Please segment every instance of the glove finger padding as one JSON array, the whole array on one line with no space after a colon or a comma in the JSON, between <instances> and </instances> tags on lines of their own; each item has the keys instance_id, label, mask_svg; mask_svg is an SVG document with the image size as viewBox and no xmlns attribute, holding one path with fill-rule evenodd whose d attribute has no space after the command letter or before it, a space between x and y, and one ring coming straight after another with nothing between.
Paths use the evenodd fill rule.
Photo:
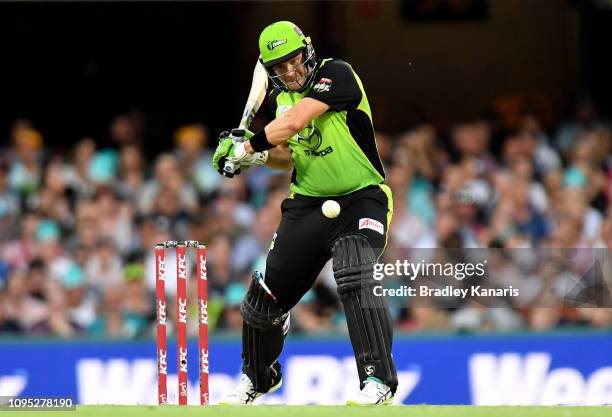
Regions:
<instances>
[{"instance_id":1,"label":"glove finger padding","mask_svg":"<svg viewBox=\"0 0 612 417\"><path fill-rule=\"evenodd\" d=\"M213 168L222 175L230 178L240 173L240 166L230 165L226 171L226 164L233 153L234 141L229 131L222 131L219 136L219 142L213 157Z\"/></svg>"}]
</instances>

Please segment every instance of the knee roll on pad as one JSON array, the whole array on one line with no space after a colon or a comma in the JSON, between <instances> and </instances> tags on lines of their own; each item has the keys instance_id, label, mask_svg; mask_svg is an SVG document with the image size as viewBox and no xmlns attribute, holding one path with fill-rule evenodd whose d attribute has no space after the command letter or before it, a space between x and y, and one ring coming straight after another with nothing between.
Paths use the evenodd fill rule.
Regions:
<instances>
[{"instance_id":1,"label":"knee roll on pad","mask_svg":"<svg viewBox=\"0 0 612 417\"><path fill-rule=\"evenodd\" d=\"M376 257L373 249L365 236L356 234L342 236L335 241L332 248L334 276L338 286L338 292L341 296L349 292L369 287L374 285L373 274L373 266L376 261Z\"/></svg>"},{"instance_id":2,"label":"knee roll on pad","mask_svg":"<svg viewBox=\"0 0 612 417\"><path fill-rule=\"evenodd\" d=\"M251 327L262 330L268 330L275 327L281 327L285 326L288 317L288 313L283 312L280 307L276 304L256 281L252 281L245 297L240 307L241 314L245 322Z\"/></svg>"}]
</instances>

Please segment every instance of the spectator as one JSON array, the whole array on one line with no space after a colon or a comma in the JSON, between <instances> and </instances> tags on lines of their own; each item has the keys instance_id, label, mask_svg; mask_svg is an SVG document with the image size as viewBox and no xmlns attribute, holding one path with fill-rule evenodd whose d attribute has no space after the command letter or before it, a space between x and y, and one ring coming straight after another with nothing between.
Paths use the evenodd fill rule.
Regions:
<instances>
[{"instance_id":1,"label":"spectator","mask_svg":"<svg viewBox=\"0 0 612 417\"><path fill-rule=\"evenodd\" d=\"M114 243L107 239L100 239L97 244L95 250L86 265L86 275L88 284L99 290L104 290L109 287L116 286L122 282L122 273L123 267L121 259L116 250Z\"/></svg>"},{"instance_id":2,"label":"spectator","mask_svg":"<svg viewBox=\"0 0 612 417\"><path fill-rule=\"evenodd\" d=\"M34 257L37 249L36 239L36 235L40 220L40 218L36 213L26 212L21 217L19 235L17 239L9 241L4 248L2 257L12 268L26 268Z\"/></svg>"},{"instance_id":3,"label":"spectator","mask_svg":"<svg viewBox=\"0 0 612 417\"><path fill-rule=\"evenodd\" d=\"M115 116L111 121L109 132L109 137L113 146L120 147L130 145L140 146L142 143L143 132L145 127L145 119L143 114L139 111L134 110Z\"/></svg>"},{"instance_id":4,"label":"spectator","mask_svg":"<svg viewBox=\"0 0 612 417\"><path fill-rule=\"evenodd\" d=\"M0 159L0 241L8 238L14 235L17 216L19 215L19 201L17 195L9 187L9 165L7 161Z\"/></svg>"},{"instance_id":5,"label":"spectator","mask_svg":"<svg viewBox=\"0 0 612 417\"><path fill-rule=\"evenodd\" d=\"M24 196L35 193L40 185L42 177L42 158L43 138L39 131L33 128L29 121L22 120L15 123L13 127L12 134L13 149L12 158L9 174L9 183L12 189Z\"/></svg>"},{"instance_id":6,"label":"spectator","mask_svg":"<svg viewBox=\"0 0 612 417\"><path fill-rule=\"evenodd\" d=\"M199 124L191 124L182 126L175 131L174 138L176 147L175 154L180 164L183 176L194 184L202 194L209 195L219 188L222 177L215 172L210 162L213 154L207 147L209 139L209 130L205 125Z\"/></svg>"},{"instance_id":7,"label":"spectator","mask_svg":"<svg viewBox=\"0 0 612 417\"><path fill-rule=\"evenodd\" d=\"M47 319L49 312L49 306L44 302L36 299L29 294L28 290L26 270L14 269L10 274L7 282L4 296L3 305L4 320L11 323L11 327L15 325L23 332L29 332L33 330L35 326Z\"/></svg>"},{"instance_id":8,"label":"spectator","mask_svg":"<svg viewBox=\"0 0 612 417\"><path fill-rule=\"evenodd\" d=\"M138 204L138 208L142 213L147 214L153 212L156 198L160 190L167 190L177 193L180 203L181 208L190 213L195 211L197 203L197 194L192 185L186 183L181 171L178 161L173 155L165 153L158 156L155 163L154 178L145 183Z\"/></svg>"},{"instance_id":9,"label":"spectator","mask_svg":"<svg viewBox=\"0 0 612 417\"><path fill-rule=\"evenodd\" d=\"M75 147L73 153L72 163L65 168L64 174L71 189L75 190L78 196L83 197L91 197L95 190L92 182L89 176L90 172L89 168L96 151L96 143L93 138L87 137L80 140Z\"/></svg>"},{"instance_id":10,"label":"spectator","mask_svg":"<svg viewBox=\"0 0 612 417\"><path fill-rule=\"evenodd\" d=\"M64 277L62 283L66 296L65 305L66 303L66 315L72 325L80 331L89 328L95 320L97 299L93 292L88 288L84 270L79 264L74 264Z\"/></svg>"},{"instance_id":11,"label":"spectator","mask_svg":"<svg viewBox=\"0 0 612 417\"><path fill-rule=\"evenodd\" d=\"M150 320L155 317L156 313L152 302L153 296L148 290L145 284L145 270L143 265L137 262L132 262L125 267L123 271L123 278L125 285L125 296L124 311L128 321L131 325L130 332L137 336L143 336L146 332ZM193 302L191 306L196 305Z\"/></svg>"},{"instance_id":12,"label":"spectator","mask_svg":"<svg viewBox=\"0 0 612 417\"><path fill-rule=\"evenodd\" d=\"M120 195L128 201L134 204L138 202L141 196L142 187L145 181L146 165L140 148L134 145L126 145L121 148L119 155L119 162L117 182L117 190Z\"/></svg>"},{"instance_id":13,"label":"spectator","mask_svg":"<svg viewBox=\"0 0 612 417\"><path fill-rule=\"evenodd\" d=\"M121 254L126 254L130 248L132 240L132 222L134 209L129 203L122 200L111 188L104 187L99 189L96 195L95 202L97 206L98 226L102 238L109 239Z\"/></svg>"},{"instance_id":14,"label":"spectator","mask_svg":"<svg viewBox=\"0 0 612 417\"><path fill-rule=\"evenodd\" d=\"M106 335L112 338L133 338L143 334L146 330L147 324L146 320L139 314L135 314L126 308L126 298L128 297L125 286L121 284L116 284L107 287L104 292L102 300L99 306L99 312L95 320L89 328L90 333L94 335Z\"/></svg>"}]
</instances>

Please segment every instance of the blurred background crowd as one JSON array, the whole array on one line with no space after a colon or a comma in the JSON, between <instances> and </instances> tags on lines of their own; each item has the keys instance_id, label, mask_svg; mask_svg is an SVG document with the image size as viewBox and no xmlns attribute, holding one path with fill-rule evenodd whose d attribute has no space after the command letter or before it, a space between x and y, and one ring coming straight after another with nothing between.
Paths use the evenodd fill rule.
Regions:
<instances>
[{"instance_id":1,"label":"blurred background crowd","mask_svg":"<svg viewBox=\"0 0 612 417\"><path fill-rule=\"evenodd\" d=\"M153 246L164 240L197 240L208 245L209 320L214 331L238 332L241 327L239 307L254 269L265 270L265 257L280 216L280 204L287 195L290 173L257 166L232 179L225 179L212 169L211 161L217 133L198 123L176 127L169 151L149 156L139 119L130 113L116 116L110 123L108 138L83 137L69 149L45 145L45 132L37 129L34 120L16 119L0 152L0 333L69 337L91 335L134 338L152 336L155 324L154 293L155 280ZM579 101L573 117L545 128L541 116L527 106L514 113L512 129L498 113L460 122L442 130L423 120L398 134L377 133L377 143L394 196L394 212L387 252L400 253L416 248L501 248L510 249L567 248L600 249L612 248L612 130L587 98ZM397 329L407 331L430 330L475 330L549 329L564 326L588 326L604 328L612 326L612 308L575 309L563 304L562 298L541 303L546 286L534 286L531 300L519 307L509 302L501 308L484 308L470 302L450 308L431 299L392 309ZM294 332L337 332L346 329L329 264L292 314ZM189 288L192 335L197 331L195 288ZM167 271L175 271L174 253L167 250ZM168 279L169 305L174 306L172 279ZM266 120L256 119L255 128L261 128Z\"/></svg>"}]
</instances>

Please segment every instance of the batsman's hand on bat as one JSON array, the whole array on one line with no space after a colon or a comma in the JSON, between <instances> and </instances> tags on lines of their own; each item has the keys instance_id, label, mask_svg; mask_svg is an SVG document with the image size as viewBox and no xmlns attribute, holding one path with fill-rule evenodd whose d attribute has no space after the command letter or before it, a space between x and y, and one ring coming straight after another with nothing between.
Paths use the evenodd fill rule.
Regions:
<instances>
[{"instance_id":1,"label":"batsman's hand on bat","mask_svg":"<svg viewBox=\"0 0 612 417\"><path fill-rule=\"evenodd\" d=\"M234 150L235 144L230 132L224 131L219 136L219 142L213 156L213 168L222 175L230 178L236 175L240 174L240 167L236 166L232 171L225 171L224 169L229 157L234 157L235 155Z\"/></svg>"},{"instance_id":2,"label":"batsman's hand on bat","mask_svg":"<svg viewBox=\"0 0 612 417\"><path fill-rule=\"evenodd\" d=\"M230 178L240 173L242 169L246 169L252 165L263 165L267 161L268 153L267 151L250 154L244 148L244 143L253 136L252 132L246 129L235 129L230 132L223 132L219 138L219 144L213 158L213 167L223 175Z\"/></svg>"}]
</instances>

